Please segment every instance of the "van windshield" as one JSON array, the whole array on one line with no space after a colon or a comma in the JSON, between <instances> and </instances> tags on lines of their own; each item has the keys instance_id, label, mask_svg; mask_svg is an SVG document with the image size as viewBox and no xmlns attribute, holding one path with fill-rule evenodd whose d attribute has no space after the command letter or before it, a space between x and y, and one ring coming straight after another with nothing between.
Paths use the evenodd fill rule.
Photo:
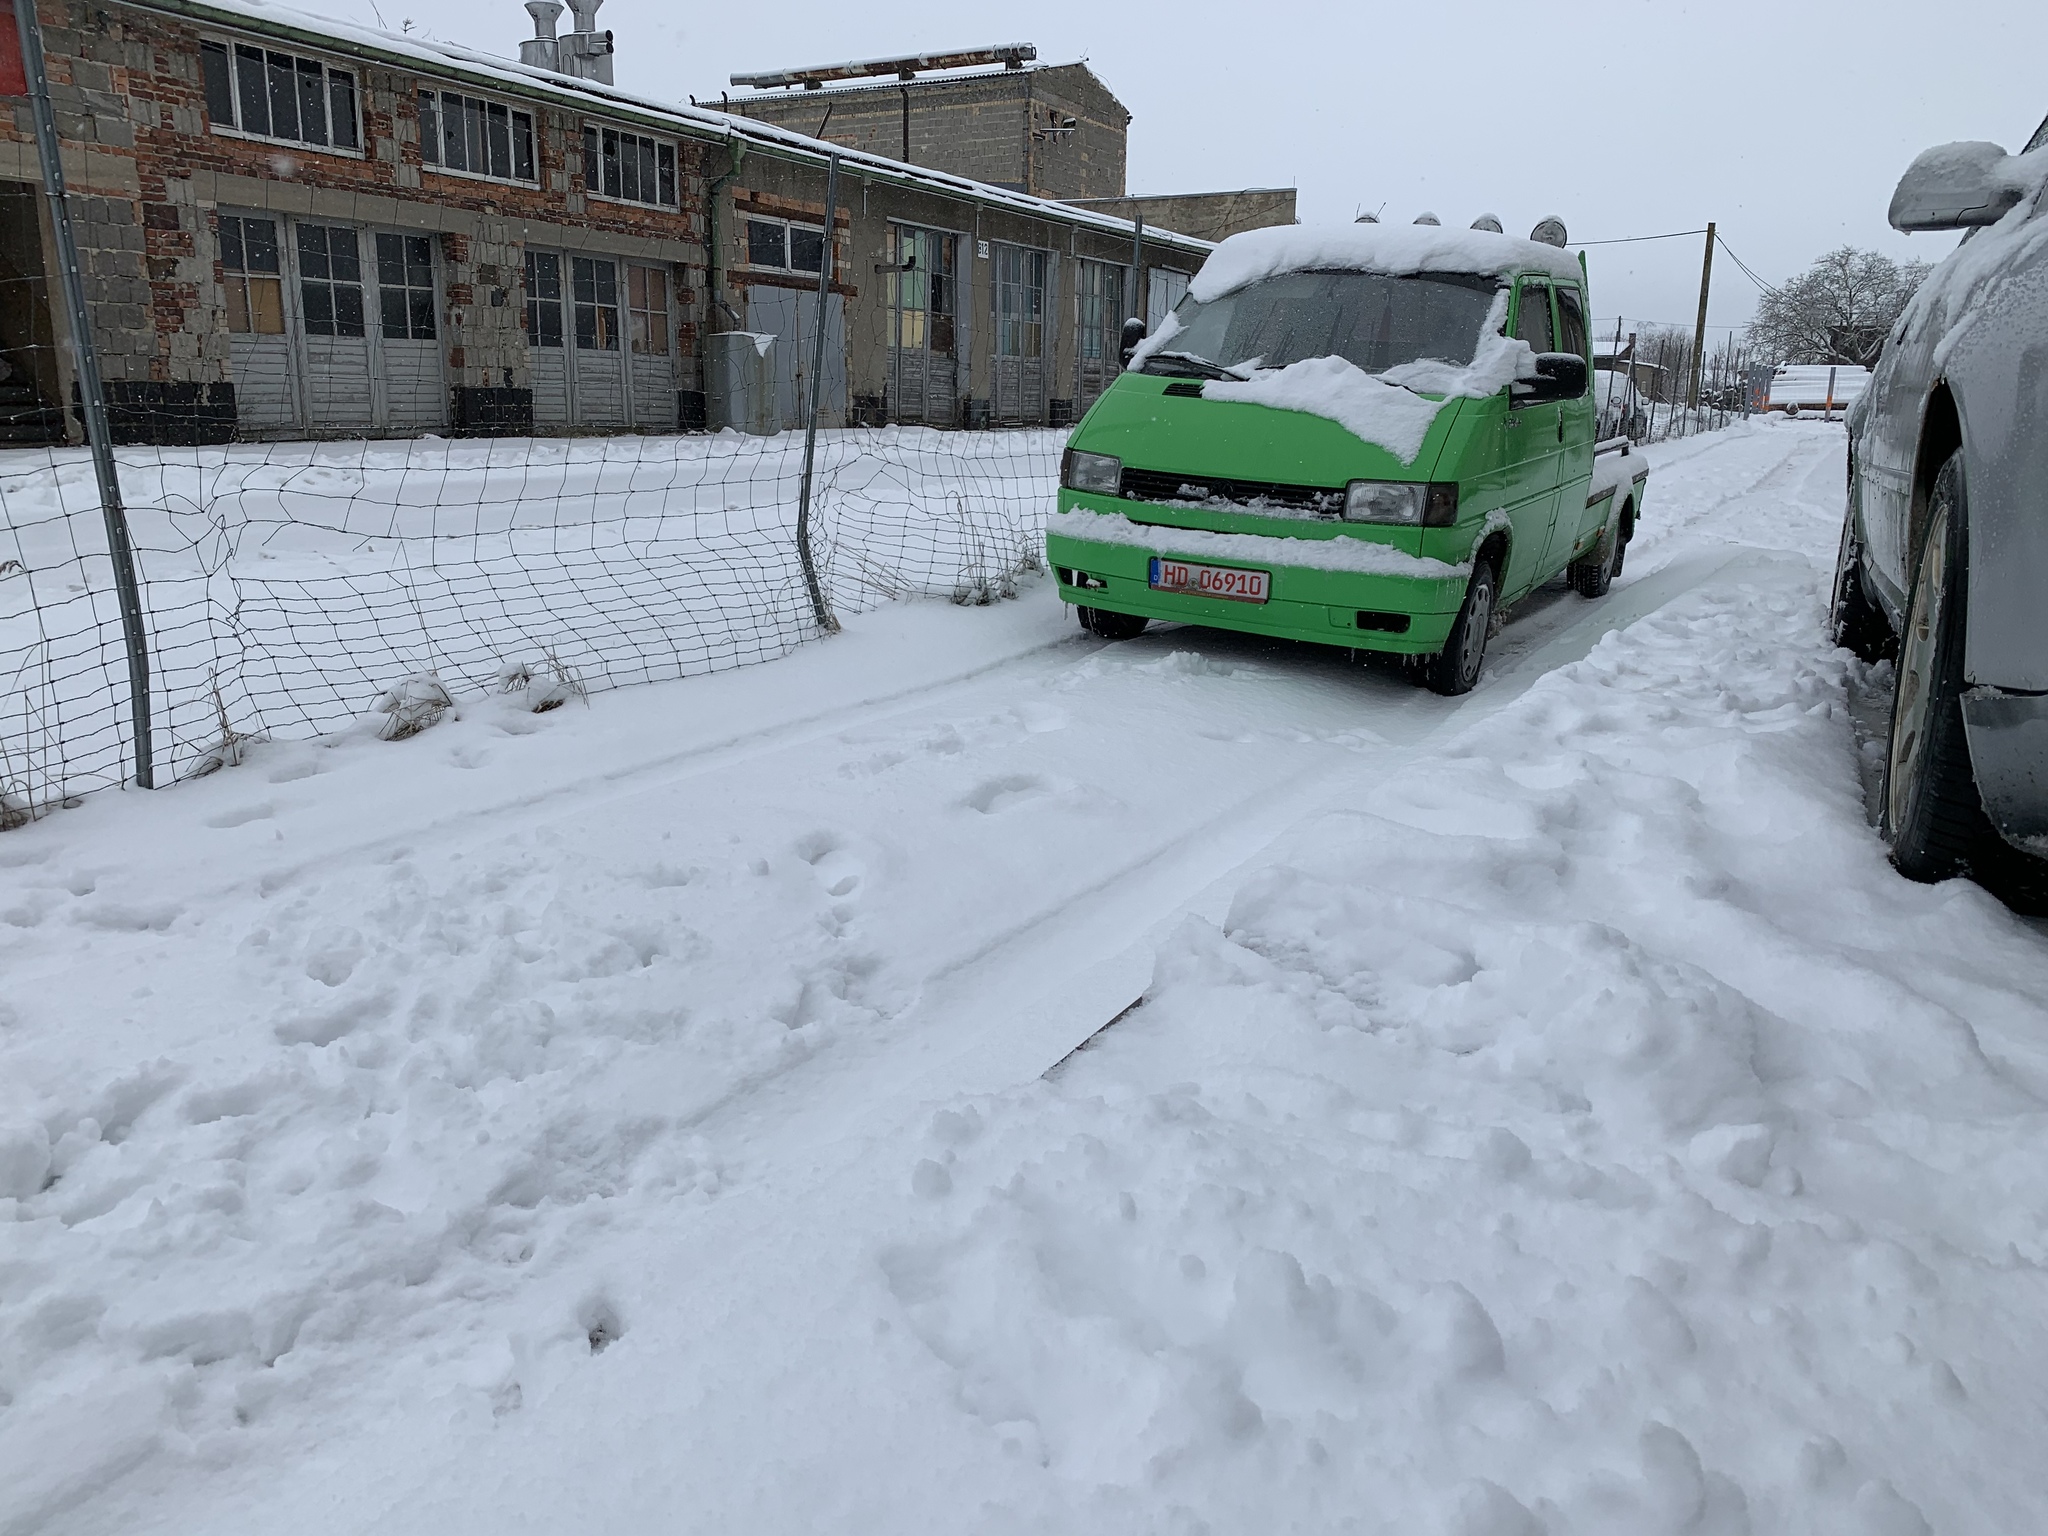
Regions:
<instances>
[{"instance_id":1,"label":"van windshield","mask_svg":"<svg viewBox=\"0 0 2048 1536\"><path fill-rule=\"evenodd\" d=\"M1338 355L1371 374L1425 359L1462 367L1472 362L1500 282L1495 276L1447 273L1394 276L1354 271L1300 271L1262 279L1205 304L1185 297L1172 313L1179 327L1141 367L1152 374L1204 374L1220 368L1278 368L1309 359Z\"/></svg>"}]
</instances>

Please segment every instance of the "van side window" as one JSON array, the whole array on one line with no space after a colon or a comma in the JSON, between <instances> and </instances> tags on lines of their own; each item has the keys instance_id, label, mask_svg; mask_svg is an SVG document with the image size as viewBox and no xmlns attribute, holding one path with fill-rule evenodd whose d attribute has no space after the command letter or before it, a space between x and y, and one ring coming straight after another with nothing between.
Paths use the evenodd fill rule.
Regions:
<instances>
[{"instance_id":1,"label":"van side window","mask_svg":"<svg viewBox=\"0 0 2048 1536\"><path fill-rule=\"evenodd\" d=\"M1540 354L1553 351L1551 317L1548 285L1526 282L1520 290L1515 338L1527 343L1533 352Z\"/></svg>"},{"instance_id":2,"label":"van side window","mask_svg":"<svg viewBox=\"0 0 2048 1536\"><path fill-rule=\"evenodd\" d=\"M1558 333L1556 350L1584 357L1588 355L1588 329L1580 293L1574 288L1561 286L1555 289L1558 313Z\"/></svg>"}]
</instances>

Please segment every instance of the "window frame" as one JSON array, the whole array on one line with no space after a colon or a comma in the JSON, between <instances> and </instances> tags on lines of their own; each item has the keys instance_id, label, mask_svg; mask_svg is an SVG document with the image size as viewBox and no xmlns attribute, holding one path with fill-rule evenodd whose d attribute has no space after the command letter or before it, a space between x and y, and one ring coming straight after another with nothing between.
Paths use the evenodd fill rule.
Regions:
<instances>
[{"instance_id":1,"label":"window frame","mask_svg":"<svg viewBox=\"0 0 2048 1536\"><path fill-rule=\"evenodd\" d=\"M1553 323L1553 349L1563 351L1564 338L1561 333L1566 329L1567 296L1575 310L1575 316L1584 342L1577 354L1586 358L1590 369L1594 344L1590 317L1587 312L1585 295L1578 285L1559 280L1552 283Z\"/></svg>"},{"instance_id":2,"label":"window frame","mask_svg":"<svg viewBox=\"0 0 2048 1536\"><path fill-rule=\"evenodd\" d=\"M239 37L234 34L207 32L199 36L200 98L206 113L208 131L221 136L362 160L368 158L365 143L363 68L357 62L338 63L321 54L271 46L269 39ZM242 126L243 108L238 50L246 48L264 55L267 71L270 54L291 59L296 73L304 64L316 64L321 72L320 99L324 107L326 143L257 131ZM224 123L214 114L207 74L206 51L210 45L223 51L227 68L227 98L236 120ZM334 75L347 76L351 114L350 127L356 142L353 146L334 143Z\"/></svg>"},{"instance_id":3,"label":"window frame","mask_svg":"<svg viewBox=\"0 0 2048 1536\"><path fill-rule=\"evenodd\" d=\"M285 341L290 335L290 275L286 242L290 239L288 221L279 215L219 212L216 230L216 251L222 273L229 336L267 337ZM267 268L249 265L247 225L268 225L272 265ZM276 327L268 330L253 323L259 308L253 301L253 284L259 282L273 285ZM236 328L236 291L240 290L242 319L249 323ZM230 244L242 254L239 262L230 262Z\"/></svg>"},{"instance_id":4,"label":"window frame","mask_svg":"<svg viewBox=\"0 0 2048 1536\"><path fill-rule=\"evenodd\" d=\"M511 101L479 95L424 81L415 84L414 107L420 131L421 169L436 174L503 185L534 188L541 186L539 110L531 106L520 106ZM509 151L514 173L506 176L447 165L440 160L446 99L451 96L457 100L477 103L485 108L502 107L508 114L508 129L516 126L517 117L527 118L528 154L532 170L531 177L517 176L518 146L515 131ZM428 137L419 99L430 94L435 98L434 160L427 159ZM488 130L486 126L486 143L488 156Z\"/></svg>"},{"instance_id":5,"label":"window frame","mask_svg":"<svg viewBox=\"0 0 2048 1536\"><path fill-rule=\"evenodd\" d=\"M679 140L597 119L585 119L578 137L585 194L600 201L622 206L680 212L682 193L682 165ZM634 198L602 190L602 137L607 132L644 141L653 146L655 157L656 191L660 191L662 151L668 151L672 197L666 201ZM597 136L599 147L597 166L598 174L594 176L590 146L592 134Z\"/></svg>"},{"instance_id":6,"label":"window frame","mask_svg":"<svg viewBox=\"0 0 2048 1536\"><path fill-rule=\"evenodd\" d=\"M777 226L781 228L784 263L780 265L766 265L753 261L750 229L746 231L747 247L746 271L795 275L810 279L816 279L823 269L825 257L824 225L811 225L806 221L769 214L760 214L742 211L741 218L746 225L760 224ZM801 267L790 264L791 236L796 229L815 235L819 238L820 265L816 267Z\"/></svg>"},{"instance_id":7,"label":"window frame","mask_svg":"<svg viewBox=\"0 0 2048 1536\"><path fill-rule=\"evenodd\" d=\"M996 242L993 268L990 274L994 329L992 358L1007 360L1051 360L1054 337L1051 322L1054 263L1054 252L1048 249L1009 242ZM1017 278L1004 277L1003 264L1013 258L1020 269ZM1037 347L1023 350L1021 342L1035 330ZM1020 345L1017 351L1006 350L1013 330ZM1015 295L1019 307L1005 311L1006 298ZM1035 294L1036 304L1028 307L1021 300Z\"/></svg>"},{"instance_id":8,"label":"window frame","mask_svg":"<svg viewBox=\"0 0 2048 1536\"><path fill-rule=\"evenodd\" d=\"M1557 338L1556 314L1552 297L1553 285L1549 278L1524 276L1517 280L1514 299L1515 315L1510 330L1510 340L1526 340L1519 333L1523 330L1524 306L1530 293L1540 290L1544 297L1545 328L1550 345L1544 351L1554 351Z\"/></svg>"},{"instance_id":9,"label":"window frame","mask_svg":"<svg viewBox=\"0 0 2048 1536\"><path fill-rule=\"evenodd\" d=\"M674 292L676 287L672 268L665 264L627 261L625 265L625 328L628 350L635 356L671 358L676 350ZM660 348L642 344L642 330L650 337L654 334L652 326L643 324L658 312L649 304L634 303L635 277L644 296L650 279L658 278L662 289Z\"/></svg>"},{"instance_id":10,"label":"window frame","mask_svg":"<svg viewBox=\"0 0 2048 1536\"><path fill-rule=\"evenodd\" d=\"M442 283L437 243L429 233L371 226L366 230L369 235L365 274L376 295L375 320L382 341L442 341ZM394 335L388 314L388 294L403 294L406 312L406 326L404 335ZM386 283L385 241L400 242L399 258L402 281L396 284ZM411 254L404 247L415 240L425 248L425 285L414 284ZM419 334L415 295L427 294L428 306L425 335Z\"/></svg>"}]
</instances>

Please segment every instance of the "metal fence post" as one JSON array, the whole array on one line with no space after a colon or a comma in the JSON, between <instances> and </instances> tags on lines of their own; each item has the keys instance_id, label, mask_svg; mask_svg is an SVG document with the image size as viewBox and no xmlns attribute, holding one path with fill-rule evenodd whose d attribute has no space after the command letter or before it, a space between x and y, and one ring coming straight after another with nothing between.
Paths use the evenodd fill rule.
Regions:
<instances>
[{"instance_id":1,"label":"metal fence post","mask_svg":"<svg viewBox=\"0 0 2048 1536\"><path fill-rule=\"evenodd\" d=\"M800 562L816 622L826 634L836 633L841 628L831 609L816 571L810 537L814 456L818 420L824 396L823 377L830 282L835 268L836 202L840 156L835 152L828 159L825 224L812 357L809 418L806 429L797 530Z\"/></svg>"},{"instance_id":2,"label":"metal fence post","mask_svg":"<svg viewBox=\"0 0 2048 1536\"><path fill-rule=\"evenodd\" d=\"M141 788L154 788L152 736L146 639L129 531L123 506L77 250L69 215L58 139L51 107L36 0L13 0L45 192L49 202L62 289L69 318L69 337L91 455L103 510L110 562L121 616L129 673L135 782Z\"/></svg>"}]
</instances>

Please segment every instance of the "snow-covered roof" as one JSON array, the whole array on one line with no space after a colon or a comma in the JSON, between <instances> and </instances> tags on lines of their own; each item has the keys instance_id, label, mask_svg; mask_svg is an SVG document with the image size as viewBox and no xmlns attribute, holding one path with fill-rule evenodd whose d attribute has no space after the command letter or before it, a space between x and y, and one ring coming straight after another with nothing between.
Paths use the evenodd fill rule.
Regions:
<instances>
[{"instance_id":1,"label":"snow-covered roof","mask_svg":"<svg viewBox=\"0 0 2048 1536\"><path fill-rule=\"evenodd\" d=\"M534 96L550 97L565 105L628 116L695 137L742 142L751 149L820 164L836 153L844 173L927 188L956 198L1041 219L1128 236L1130 221L816 139L762 120L632 92L613 85L563 75L461 45L410 33L395 33L259 0L122 0L137 8L225 26L279 34L311 43ZM1212 251L1213 243L1173 232L1146 230L1147 241L1196 253Z\"/></svg>"},{"instance_id":2,"label":"snow-covered roof","mask_svg":"<svg viewBox=\"0 0 2048 1536\"><path fill-rule=\"evenodd\" d=\"M1567 251L1548 245L1485 231L1418 225L1353 224L1328 226L1277 226L1229 236L1215 248L1189 287L1193 298L1205 303L1260 279L1286 272L1310 270L1354 270L1399 275L1427 272L1454 272L1504 276L1524 272L1537 272L1577 280L1582 274L1576 258Z\"/></svg>"}]
</instances>

